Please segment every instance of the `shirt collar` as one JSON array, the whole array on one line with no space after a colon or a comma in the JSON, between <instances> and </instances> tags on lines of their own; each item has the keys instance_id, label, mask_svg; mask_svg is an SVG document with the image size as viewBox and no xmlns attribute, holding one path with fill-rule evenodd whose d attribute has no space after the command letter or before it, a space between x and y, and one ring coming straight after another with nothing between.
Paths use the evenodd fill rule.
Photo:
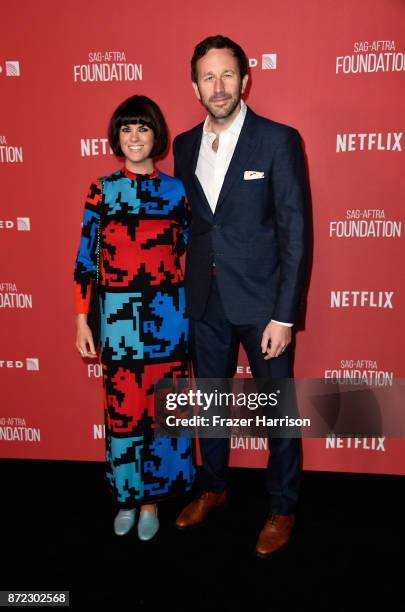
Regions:
<instances>
[{"instance_id":1,"label":"shirt collar","mask_svg":"<svg viewBox=\"0 0 405 612\"><path fill-rule=\"evenodd\" d=\"M158 171L155 165L154 164L152 173L146 174L135 173L129 170L124 165L121 171L123 175L132 180L143 179L153 179L157 177L158 175Z\"/></svg>"},{"instance_id":2,"label":"shirt collar","mask_svg":"<svg viewBox=\"0 0 405 612\"><path fill-rule=\"evenodd\" d=\"M244 101L241 98L240 103L240 111L230 126L221 132L221 134L227 133L231 134L235 136L239 136L243 125L247 110L247 107ZM204 123L203 128L203 136L207 137L208 140L212 142L216 138L216 134L214 132L208 131L209 116L207 116Z\"/></svg>"}]
</instances>

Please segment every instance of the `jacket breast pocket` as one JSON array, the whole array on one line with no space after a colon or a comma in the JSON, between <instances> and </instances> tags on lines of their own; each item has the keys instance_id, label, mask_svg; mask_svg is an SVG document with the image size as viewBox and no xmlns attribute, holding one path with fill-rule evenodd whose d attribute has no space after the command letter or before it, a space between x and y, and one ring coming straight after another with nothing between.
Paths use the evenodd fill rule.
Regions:
<instances>
[{"instance_id":1,"label":"jacket breast pocket","mask_svg":"<svg viewBox=\"0 0 405 612\"><path fill-rule=\"evenodd\" d=\"M239 187L241 196L249 200L252 199L262 199L268 201L269 198L270 186L267 176L265 174L265 177L261 179L247 180L242 179L239 183Z\"/></svg>"}]
</instances>

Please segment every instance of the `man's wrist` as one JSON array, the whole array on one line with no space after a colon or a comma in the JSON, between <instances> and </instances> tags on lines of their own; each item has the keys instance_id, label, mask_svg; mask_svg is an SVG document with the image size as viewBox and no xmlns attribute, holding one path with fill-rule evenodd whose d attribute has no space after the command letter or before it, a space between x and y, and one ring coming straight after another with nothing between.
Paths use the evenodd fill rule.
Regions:
<instances>
[{"instance_id":1,"label":"man's wrist","mask_svg":"<svg viewBox=\"0 0 405 612\"><path fill-rule=\"evenodd\" d=\"M293 325L293 323L288 323L279 321L272 319L271 318L271 322L273 322L280 325L288 327L292 327Z\"/></svg>"}]
</instances>

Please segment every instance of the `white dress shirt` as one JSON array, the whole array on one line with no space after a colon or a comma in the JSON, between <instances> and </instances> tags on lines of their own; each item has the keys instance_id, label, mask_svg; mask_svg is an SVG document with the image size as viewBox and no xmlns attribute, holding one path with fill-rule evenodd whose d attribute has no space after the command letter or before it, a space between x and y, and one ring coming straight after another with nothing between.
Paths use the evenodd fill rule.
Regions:
<instances>
[{"instance_id":1,"label":"white dress shirt","mask_svg":"<svg viewBox=\"0 0 405 612\"><path fill-rule=\"evenodd\" d=\"M206 117L203 128L203 132L196 169L195 173L204 191L205 195L213 213L215 213L218 198L243 125L246 115L247 107L242 99L240 111L230 126L224 130L222 130L218 136L213 132L208 131L209 117ZM216 151L211 147L216 138L218 138L218 146ZM273 320L276 323L291 327L292 323L284 323Z\"/></svg>"},{"instance_id":2,"label":"white dress shirt","mask_svg":"<svg viewBox=\"0 0 405 612\"><path fill-rule=\"evenodd\" d=\"M245 118L247 109L246 105L241 99L241 109L237 116L229 127L221 132L218 136L213 132L208 131L209 116L207 116L203 128L203 133L196 170L196 175L203 189L213 213L214 213L223 182L236 146ZM217 151L213 151L212 144L217 137L219 139Z\"/></svg>"}]
</instances>

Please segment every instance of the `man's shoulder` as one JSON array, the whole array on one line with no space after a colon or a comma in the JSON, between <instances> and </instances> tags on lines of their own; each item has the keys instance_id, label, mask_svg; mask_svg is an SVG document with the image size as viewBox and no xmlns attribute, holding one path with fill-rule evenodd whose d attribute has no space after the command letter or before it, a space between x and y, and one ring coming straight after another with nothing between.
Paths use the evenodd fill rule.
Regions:
<instances>
[{"instance_id":1,"label":"man's shoulder","mask_svg":"<svg viewBox=\"0 0 405 612\"><path fill-rule=\"evenodd\" d=\"M256 124L262 135L267 135L274 139L284 140L290 138L299 137L299 133L296 128L292 126L272 120L272 119L261 116L255 113L250 109L249 109L252 119Z\"/></svg>"},{"instance_id":2,"label":"man's shoulder","mask_svg":"<svg viewBox=\"0 0 405 612\"><path fill-rule=\"evenodd\" d=\"M173 145L175 147L180 146L180 147L194 141L196 138L200 136L203 128L204 122L201 123L186 131L179 134L174 138Z\"/></svg>"}]
</instances>

